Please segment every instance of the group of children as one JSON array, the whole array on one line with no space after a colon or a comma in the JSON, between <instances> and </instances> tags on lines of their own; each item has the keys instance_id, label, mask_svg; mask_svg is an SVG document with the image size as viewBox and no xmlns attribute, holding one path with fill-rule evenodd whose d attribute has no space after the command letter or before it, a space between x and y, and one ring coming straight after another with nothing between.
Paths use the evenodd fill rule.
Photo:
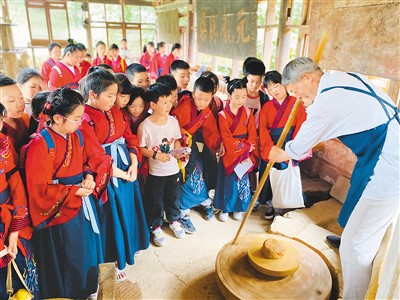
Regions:
<instances>
[{"instance_id":1,"label":"group of children","mask_svg":"<svg viewBox=\"0 0 400 300\"><path fill-rule=\"evenodd\" d=\"M0 206L1 211L0 234L0 248L7 248L7 254L0 258L0 277L5 276L7 263L14 257L24 275L29 287L33 293L40 293L40 298L81 298L94 297L98 287L98 264L104 262L116 262L117 281L126 279L125 266L134 264L134 257L142 250L148 248L150 236L157 247L167 243L162 228L165 217L176 238L182 238L197 231L190 217L190 209L201 205L206 221L214 218L215 209L219 210L219 219L225 223L232 212L234 220L241 220L243 212L247 210L256 185L254 178L261 161L261 171L268 161L269 150L276 142L293 106L295 99L287 94L278 71L265 72L264 64L256 58L247 59L242 67L246 78L227 80L228 99L225 103L215 95L219 87L219 78L211 72L205 72L195 82L193 91L186 90L191 76L189 65L181 60L171 60L170 74L157 76L156 82L150 85L149 73L145 66L135 63L125 66L119 61L120 70L116 75L101 64L107 63L104 43L97 43L98 56L93 66L82 77L81 68L82 45L70 43L65 49L61 62L49 59L48 64L52 65L49 78L44 76L46 65L42 68L42 75L31 68L20 72L17 83L5 76L0 77L1 179ZM301 106L287 140L292 139L305 119L305 109ZM266 185L259 203L271 200L270 186ZM50 53L60 54L61 47L53 44ZM52 91L41 91L47 78ZM262 82L272 100L260 88ZM72 84L65 83L67 77L73 80ZM274 217L273 210L267 217ZM0 280L1 288L6 280Z\"/></svg>"}]
</instances>

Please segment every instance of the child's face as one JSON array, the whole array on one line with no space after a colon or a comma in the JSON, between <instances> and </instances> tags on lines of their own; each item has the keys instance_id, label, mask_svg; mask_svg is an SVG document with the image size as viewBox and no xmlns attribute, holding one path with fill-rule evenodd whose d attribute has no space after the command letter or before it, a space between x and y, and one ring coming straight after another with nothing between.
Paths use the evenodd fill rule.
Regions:
<instances>
[{"instance_id":1,"label":"child's face","mask_svg":"<svg viewBox=\"0 0 400 300\"><path fill-rule=\"evenodd\" d=\"M230 96L230 101L231 105L238 108L244 105L245 102L247 98L247 90L244 88L240 89L235 89Z\"/></svg>"},{"instance_id":2,"label":"child's face","mask_svg":"<svg viewBox=\"0 0 400 300\"><path fill-rule=\"evenodd\" d=\"M248 92L253 93L257 93L261 85L262 81L262 76L260 75L253 75L249 74L251 75L247 75L247 80L248 80L247 84L247 88Z\"/></svg>"},{"instance_id":3,"label":"child's face","mask_svg":"<svg viewBox=\"0 0 400 300\"><path fill-rule=\"evenodd\" d=\"M62 55L61 50L61 48L57 46L55 46L55 48L54 46L50 52L50 56L53 60L58 61L60 60Z\"/></svg>"},{"instance_id":4,"label":"child's face","mask_svg":"<svg viewBox=\"0 0 400 300\"><path fill-rule=\"evenodd\" d=\"M76 66L80 61L81 59L82 51L76 51L72 53L70 52L69 52L66 54L65 59L66 63L67 63L72 66Z\"/></svg>"},{"instance_id":5,"label":"child's face","mask_svg":"<svg viewBox=\"0 0 400 300\"><path fill-rule=\"evenodd\" d=\"M127 48L127 42L123 40L121 42L121 47L125 49Z\"/></svg>"},{"instance_id":6,"label":"child's face","mask_svg":"<svg viewBox=\"0 0 400 300\"><path fill-rule=\"evenodd\" d=\"M267 88L268 93L274 98L277 100L283 100L285 99L287 95L285 87L282 84L278 83L269 82Z\"/></svg>"},{"instance_id":7,"label":"child's face","mask_svg":"<svg viewBox=\"0 0 400 300\"><path fill-rule=\"evenodd\" d=\"M160 96L157 103L151 102L150 103L151 107L153 110L153 114L156 114L162 116L168 116L172 107L172 101L170 96L162 96L161 98Z\"/></svg>"},{"instance_id":8,"label":"child's face","mask_svg":"<svg viewBox=\"0 0 400 300\"><path fill-rule=\"evenodd\" d=\"M132 84L137 87L141 87L142 89L146 91L150 84L149 76L147 71L145 72L135 73L132 82Z\"/></svg>"},{"instance_id":9,"label":"child's face","mask_svg":"<svg viewBox=\"0 0 400 300\"><path fill-rule=\"evenodd\" d=\"M105 45L99 44L96 49L97 53L99 57L103 57L104 56L106 52L106 48Z\"/></svg>"},{"instance_id":10,"label":"child's face","mask_svg":"<svg viewBox=\"0 0 400 300\"><path fill-rule=\"evenodd\" d=\"M155 48L153 46L147 45L146 48L147 52L150 52L148 53L153 54L155 52Z\"/></svg>"},{"instance_id":11,"label":"child's face","mask_svg":"<svg viewBox=\"0 0 400 300\"><path fill-rule=\"evenodd\" d=\"M22 92L24 98L26 102L31 102L32 98L39 92L43 89L41 89L41 83L42 85L43 81L40 77L33 77L23 84L20 84L18 85Z\"/></svg>"},{"instance_id":12,"label":"child's face","mask_svg":"<svg viewBox=\"0 0 400 300\"><path fill-rule=\"evenodd\" d=\"M190 73L189 69L178 69L173 72L172 73L177 83L178 87L178 89L185 90L187 87L190 81Z\"/></svg>"},{"instance_id":13,"label":"child's face","mask_svg":"<svg viewBox=\"0 0 400 300\"><path fill-rule=\"evenodd\" d=\"M110 53L113 58L117 58L119 54L119 50L115 49L111 49L110 52Z\"/></svg>"},{"instance_id":14,"label":"child's face","mask_svg":"<svg viewBox=\"0 0 400 300\"><path fill-rule=\"evenodd\" d=\"M115 105L120 108L124 108L127 104L129 102L130 96L129 94L124 94L118 93L116 97Z\"/></svg>"},{"instance_id":15,"label":"child's face","mask_svg":"<svg viewBox=\"0 0 400 300\"><path fill-rule=\"evenodd\" d=\"M115 102L118 91L118 86L115 82L97 96L92 90L89 92L89 96L94 107L102 111L108 111L111 109Z\"/></svg>"},{"instance_id":16,"label":"child's face","mask_svg":"<svg viewBox=\"0 0 400 300\"><path fill-rule=\"evenodd\" d=\"M173 90L171 92L172 102L173 106L176 106L178 101L178 89Z\"/></svg>"},{"instance_id":17,"label":"child's face","mask_svg":"<svg viewBox=\"0 0 400 300\"><path fill-rule=\"evenodd\" d=\"M80 63L85 60L86 56L86 52L87 51L83 50L81 52L80 60L79 58L79 63Z\"/></svg>"},{"instance_id":18,"label":"child's face","mask_svg":"<svg viewBox=\"0 0 400 300\"><path fill-rule=\"evenodd\" d=\"M212 93L207 93L199 90L195 90L193 94L194 102L197 108L197 110L202 110L208 106L209 106L210 102L212 99Z\"/></svg>"},{"instance_id":19,"label":"child's face","mask_svg":"<svg viewBox=\"0 0 400 300\"><path fill-rule=\"evenodd\" d=\"M54 122L51 126L55 129L61 134L65 134L72 133L77 130L77 128L81 125L82 121L82 117L84 113L84 105L78 105L72 112L66 116L56 115L53 118Z\"/></svg>"},{"instance_id":20,"label":"child's face","mask_svg":"<svg viewBox=\"0 0 400 300\"><path fill-rule=\"evenodd\" d=\"M135 117L137 117L143 113L145 107L145 103L143 99L140 97L138 97L133 100L132 104L127 106L127 109L130 114Z\"/></svg>"},{"instance_id":21,"label":"child's face","mask_svg":"<svg viewBox=\"0 0 400 300\"><path fill-rule=\"evenodd\" d=\"M23 95L21 91L18 87L16 83L12 85L3 87L0 88L0 101L4 106L7 112L7 116L13 118L20 118L22 117L24 112L25 106Z\"/></svg>"}]
</instances>

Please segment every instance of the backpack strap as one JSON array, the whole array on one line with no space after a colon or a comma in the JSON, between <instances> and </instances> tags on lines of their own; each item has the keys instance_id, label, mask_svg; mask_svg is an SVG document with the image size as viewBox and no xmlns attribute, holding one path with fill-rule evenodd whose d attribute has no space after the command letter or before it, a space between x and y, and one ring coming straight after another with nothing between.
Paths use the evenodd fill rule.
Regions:
<instances>
[{"instance_id":1,"label":"backpack strap","mask_svg":"<svg viewBox=\"0 0 400 300\"><path fill-rule=\"evenodd\" d=\"M80 130L78 129L74 132L76 132L79 138L80 144L81 148L82 147L84 146L84 142L82 134Z\"/></svg>"},{"instance_id":2,"label":"backpack strap","mask_svg":"<svg viewBox=\"0 0 400 300\"><path fill-rule=\"evenodd\" d=\"M56 70L61 78L63 77L62 74L61 69L56 65L54 65L53 68L54 69Z\"/></svg>"},{"instance_id":3,"label":"backpack strap","mask_svg":"<svg viewBox=\"0 0 400 300\"><path fill-rule=\"evenodd\" d=\"M55 147L53 139L47 129L48 128L44 128L40 133L40 134L44 139L46 143L49 155L52 159L55 159Z\"/></svg>"}]
</instances>

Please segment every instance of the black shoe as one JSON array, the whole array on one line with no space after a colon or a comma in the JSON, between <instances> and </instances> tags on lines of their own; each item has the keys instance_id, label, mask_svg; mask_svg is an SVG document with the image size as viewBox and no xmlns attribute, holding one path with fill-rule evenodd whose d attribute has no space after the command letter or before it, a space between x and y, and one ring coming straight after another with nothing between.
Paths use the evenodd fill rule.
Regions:
<instances>
[{"instance_id":1,"label":"black shoe","mask_svg":"<svg viewBox=\"0 0 400 300\"><path fill-rule=\"evenodd\" d=\"M271 220L274 219L275 215L275 211L273 207L272 206L268 206L266 211L265 214L264 218L267 220Z\"/></svg>"},{"instance_id":2,"label":"black shoe","mask_svg":"<svg viewBox=\"0 0 400 300\"><path fill-rule=\"evenodd\" d=\"M335 248L339 248L340 247L341 239L340 237L332 235L328 235L326 238L327 243L331 246Z\"/></svg>"}]
</instances>

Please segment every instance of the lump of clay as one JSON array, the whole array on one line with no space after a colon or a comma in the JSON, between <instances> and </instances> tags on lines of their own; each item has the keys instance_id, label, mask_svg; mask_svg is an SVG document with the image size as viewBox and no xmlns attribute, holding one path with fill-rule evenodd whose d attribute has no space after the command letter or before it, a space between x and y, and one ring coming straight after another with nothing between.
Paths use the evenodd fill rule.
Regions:
<instances>
[{"instance_id":1,"label":"lump of clay","mask_svg":"<svg viewBox=\"0 0 400 300\"><path fill-rule=\"evenodd\" d=\"M263 254L266 258L273 259L277 259L282 257L285 253L285 246L276 239L266 239L264 242L261 250Z\"/></svg>"}]
</instances>

